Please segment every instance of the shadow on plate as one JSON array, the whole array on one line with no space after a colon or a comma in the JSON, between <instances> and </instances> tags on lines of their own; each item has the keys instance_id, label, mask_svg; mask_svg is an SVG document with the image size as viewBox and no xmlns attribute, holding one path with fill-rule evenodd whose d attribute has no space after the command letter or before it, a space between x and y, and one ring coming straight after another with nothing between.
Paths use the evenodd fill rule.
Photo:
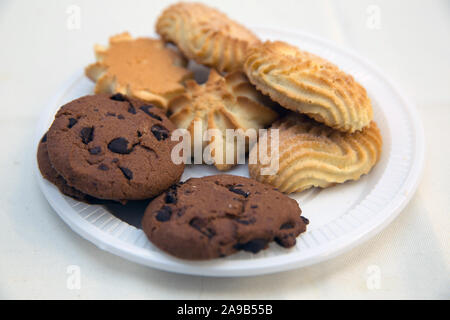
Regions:
<instances>
[{"instance_id":1,"label":"shadow on plate","mask_svg":"<svg viewBox=\"0 0 450 320\"><path fill-rule=\"evenodd\" d=\"M146 208L151 200L150 198L146 200L134 201L129 201L124 205L120 203L112 201L102 201L98 204L104 205L105 209L117 218L137 228L142 229L141 225L141 221L144 214Z\"/></svg>"}]
</instances>

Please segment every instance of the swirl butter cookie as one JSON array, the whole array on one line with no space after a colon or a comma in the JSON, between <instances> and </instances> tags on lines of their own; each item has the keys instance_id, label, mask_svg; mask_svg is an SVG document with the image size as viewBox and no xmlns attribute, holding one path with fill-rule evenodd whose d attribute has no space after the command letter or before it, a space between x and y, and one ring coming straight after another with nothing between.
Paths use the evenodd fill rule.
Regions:
<instances>
[{"instance_id":1,"label":"swirl butter cookie","mask_svg":"<svg viewBox=\"0 0 450 320\"><path fill-rule=\"evenodd\" d=\"M203 138L205 130L210 129L218 130L221 135L211 136L212 153L211 162L220 170L227 170L237 164L237 140L226 140L226 129L234 129L237 136L242 136L245 141L245 153L248 149L250 141L245 135L247 129L253 129L256 134L258 129L266 127L276 120L278 115L271 107L274 103L259 93L248 81L245 75L241 72L233 72L223 77L212 68L207 83L200 85L192 80L187 81L186 93L174 99L169 105L170 119L178 128L188 129L191 137L192 155L194 155L196 125L200 124L202 131L198 132ZM210 142L203 140L202 148L206 147ZM228 154L231 160L226 162ZM221 155L218 150L222 150Z\"/></svg>"},{"instance_id":2,"label":"swirl butter cookie","mask_svg":"<svg viewBox=\"0 0 450 320\"><path fill-rule=\"evenodd\" d=\"M177 3L167 8L158 19L156 26L156 31L165 40L176 44L179 49L189 58L194 60L199 63L212 67L220 71L227 71L241 70L246 54L248 47L261 42L254 34L243 26L232 20L222 13L217 10L200 3Z\"/></svg>"},{"instance_id":3,"label":"swirl butter cookie","mask_svg":"<svg viewBox=\"0 0 450 320\"><path fill-rule=\"evenodd\" d=\"M297 236L306 231L307 219L302 217L300 209L297 202L268 186L247 178L229 175L217 175L200 178L192 178L185 182L173 186L166 192L153 200L146 209L142 222L143 229L150 241L160 249L170 254L183 259L202 260L227 256L241 250L256 253L266 248L270 242L274 241L282 247L289 248L295 245Z\"/></svg>"},{"instance_id":4,"label":"swirl butter cookie","mask_svg":"<svg viewBox=\"0 0 450 320\"><path fill-rule=\"evenodd\" d=\"M324 59L283 42L272 42L268 41L260 45L252 47L245 62L244 69L251 82L260 90L282 106L288 109L305 114L326 125L345 132L353 132L368 126L372 119L372 106L365 89L351 76L345 73L336 66Z\"/></svg>"},{"instance_id":5,"label":"swirl butter cookie","mask_svg":"<svg viewBox=\"0 0 450 320\"><path fill-rule=\"evenodd\" d=\"M95 93L118 93L137 98L156 105L165 109L171 99L184 91L183 83L187 79L192 77L192 73L184 68L187 62L179 53L165 46L164 42L158 39L144 38L133 39L127 32L110 38L109 47L95 45L95 51L97 62L88 66L84 72L92 81L96 82Z\"/></svg>"},{"instance_id":6,"label":"swirl butter cookie","mask_svg":"<svg viewBox=\"0 0 450 320\"><path fill-rule=\"evenodd\" d=\"M66 180L67 184L86 194L97 198L117 201L146 199L156 196L178 181L184 169L184 164L174 164L171 160L171 152L176 142L172 142L170 138L174 126L161 109L136 99L126 97L120 94L111 95L99 94L77 99L61 107L57 113L47 135L47 148L50 161L56 171Z\"/></svg>"},{"instance_id":7,"label":"swirl butter cookie","mask_svg":"<svg viewBox=\"0 0 450 320\"><path fill-rule=\"evenodd\" d=\"M257 163L249 165L250 176L258 181L272 185L285 193L299 192L312 187L319 187L324 188L350 180L358 180L363 174L367 174L379 160L382 149L382 138L376 123L372 122L361 131L350 133L344 133L316 122L304 116L296 114L292 114L272 124L271 129L279 130L279 146L278 150L279 162L279 170L273 175L262 175L260 170L264 167L259 158ZM250 152L250 157L257 157L258 148L256 144ZM271 144L267 142L269 158L276 155L270 148ZM269 134L259 139L271 139Z\"/></svg>"}]
</instances>

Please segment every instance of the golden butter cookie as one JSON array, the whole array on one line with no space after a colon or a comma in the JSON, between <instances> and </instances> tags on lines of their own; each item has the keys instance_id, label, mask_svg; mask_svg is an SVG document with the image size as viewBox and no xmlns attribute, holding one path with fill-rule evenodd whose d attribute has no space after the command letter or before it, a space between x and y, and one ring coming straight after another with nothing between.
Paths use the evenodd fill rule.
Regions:
<instances>
[{"instance_id":1,"label":"golden butter cookie","mask_svg":"<svg viewBox=\"0 0 450 320\"><path fill-rule=\"evenodd\" d=\"M166 47L162 40L147 38L133 38L126 32L109 38L109 47L95 45L95 51L97 62L88 66L84 72L92 81L96 82L95 93L119 93L151 103L166 109L170 99L184 92L183 82L194 75L185 68L187 61L176 51Z\"/></svg>"},{"instance_id":2,"label":"golden butter cookie","mask_svg":"<svg viewBox=\"0 0 450 320\"><path fill-rule=\"evenodd\" d=\"M262 161L258 160L257 164L249 164L250 176L261 182L269 184L286 193L300 192L311 187L327 187L350 180L358 180L363 174L367 174L379 160L382 148L382 138L376 123L372 122L361 131L346 133L330 128L304 116L292 113L272 125L271 129L279 129L279 167L275 175L261 175ZM250 152L250 157L256 158L258 149L256 144ZM270 142L268 154L269 158L275 154L270 149ZM270 140L270 134L259 138L264 139Z\"/></svg>"},{"instance_id":3,"label":"golden butter cookie","mask_svg":"<svg viewBox=\"0 0 450 320\"><path fill-rule=\"evenodd\" d=\"M222 156L213 148L211 153L212 161L219 170L226 170L237 164L237 146L234 140L227 144L225 136L227 129L241 129L244 134L247 129L258 129L266 127L276 120L278 114L270 107L275 104L257 91L249 82L244 73L238 71L230 73L224 77L212 69L208 80L205 84L199 85L193 80L188 80L186 93L172 100L169 106L170 120L179 128L187 129L191 136L192 155L194 155L194 136L196 124L201 124L202 138L206 129L215 129L220 131L221 135L216 137L212 135L211 142L203 140L202 149L209 144L222 143ZM226 163L226 155L233 152L234 156L232 163ZM248 151L249 141L246 141L246 148ZM242 133L237 130L237 134ZM216 145L218 150L220 145Z\"/></svg>"},{"instance_id":4,"label":"golden butter cookie","mask_svg":"<svg viewBox=\"0 0 450 320\"><path fill-rule=\"evenodd\" d=\"M182 52L189 58L194 60L199 63L212 67L222 72L227 71L241 70L246 54L247 48L260 42L257 36L243 26L227 17L227 16L217 10L200 3L178 3L169 7L162 13L157 22L156 27L156 31L164 40L175 43Z\"/></svg>"},{"instance_id":5,"label":"golden butter cookie","mask_svg":"<svg viewBox=\"0 0 450 320\"><path fill-rule=\"evenodd\" d=\"M260 45L252 47L249 51L244 66L244 70L250 80L257 88L287 109L306 114L318 121L341 131L352 132L362 129L372 121L372 106L365 89L350 75L346 74L333 64L317 56L299 49L286 43L277 41L273 42L268 41Z\"/></svg>"}]
</instances>

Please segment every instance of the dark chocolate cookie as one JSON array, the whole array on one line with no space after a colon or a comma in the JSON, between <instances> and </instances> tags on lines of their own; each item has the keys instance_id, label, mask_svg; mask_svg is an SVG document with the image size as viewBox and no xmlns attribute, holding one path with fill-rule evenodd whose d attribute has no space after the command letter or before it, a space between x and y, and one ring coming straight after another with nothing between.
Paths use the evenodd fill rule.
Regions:
<instances>
[{"instance_id":1,"label":"dark chocolate cookie","mask_svg":"<svg viewBox=\"0 0 450 320\"><path fill-rule=\"evenodd\" d=\"M192 178L185 182L174 185L167 191L152 201L147 208L142 221L143 229L150 241L160 249L180 258L197 260L214 258L227 256L241 250L255 253L267 247L270 242L274 241L284 247L291 247L295 245L297 236L301 233L306 231L307 219L301 217L301 211L296 201L269 186L244 177L228 175L216 175L200 178Z\"/></svg>"},{"instance_id":2,"label":"dark chocolate cookie","mask_svg":"<svg viewBox=\"0 0 450 320\"><path fill-rule=\"evenodd\" d=\"M91 197L68 185L66 181L53 167L50 161L47 150L47 134L45 134L41 140L38 146L37 159L39 168L41 173L43 177L58 187L59 190L64 194L81 201L88 202L92 201Z\"/></svg>"},{"instance_id":3,"label":"dark chocolate cookie","mask_svg":"<svg viewBox=\"0 0 450 320\"><path fill-rule=\"evenodd\" d=\"M119 200L136 200L150 198L159 194L178 181L184 169L184 164L174 164L171 160L171 151L177 142L171 141L170 136L175 127L160 109L139 100L128 98L120 94L111 95L99 94L79 98L63 106L56 115L54 121L47 134L47 148L51 164L69 185L84 193L100 199Z\"/></svg>"}]
</instances>

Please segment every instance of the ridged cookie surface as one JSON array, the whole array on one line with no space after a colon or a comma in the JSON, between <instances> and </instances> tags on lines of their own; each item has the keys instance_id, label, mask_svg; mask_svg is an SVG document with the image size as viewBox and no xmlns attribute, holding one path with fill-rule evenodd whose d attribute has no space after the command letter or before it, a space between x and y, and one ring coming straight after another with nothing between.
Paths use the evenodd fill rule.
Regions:
<instances>
[{"instance_id":1,"label":"ridged cookie surface","mask_svg":"<svg viewBox=\"0 0 450 320\"><path fill-rule=\"evenodd\" d=\"M242 130L242 134L248 129L258 129L266 127L276 120L278 114L268 106L274 103L259 93L248 81L245 75L241 72L233 72L223 77L212 69L207 82L201 85L192 80L187 81L187 88L186 93L174 99L170 104L169 109L171 113L170 120L179 128L188 129L192 139L192 155L194 155L194 137L196 125L200 125L202 137L207 129L219 130L222 135L212 136L210 141L204 140L201 147L205 148L209 143L222 143L222 156L218 155L219 144L212 150L211 155L215 165L220 170L228 170L237 163L237 146L234 141L227 144L225 136L227 129ZM230 153L234 153L233 163L226 163L226 156ZM249 145L248 140L245 147L247 151Z\"/></svg>"},{"instance_id":2,"label":"ridged cookie surface","mask_svg":"<svg viewBox=\"0 0 450 320\"><path fill-rule=\"evenodd\" d=\"M184 92L183 80L192 77L192 73L183 67L188 63L179 52L165 47L164 42L158 39L144 38L133 39L127 32L110 38L109 47L95 45L95 51L97 62L88 66L84 72L92 81L96 82L95 93L119 93L151 103L159 107L166 108L170 99Z\"/></svg>"},{"instance_id":3,"label":"ridged cookie surface","mask_svg":"<svg viewBox=\"0 0 450 320\"><path fill-rule=\"evenodd\" d=\"M272 42L268 41L260 45L252 47L245 62L244 69L251 82L260 90L284 107L297 112L306 114L318 121L341 131L350 132L360 130L369 124L373 118L371 102L367 95L366 90L349 75L343 72L336 66L324 59L283 42Z\"/></svg>"},{"instance_id":4,"label":"ridged cookie surface","mask_svg":"<svg viewBox=\"0 0 450 320\"><path fill-rule=\"evenodd\" d=\"M243 26L227 17L227 16L217 10L200 3L178 3L167 8L158 19L156 26L156 31L165 40L175 43L182 52L188 57L199 63L212 67L220 71L227 71L240 70L244 61L248 47L260 42L258 38L250 31Z\"/></svg>"},{"instance_id":5,"label":"ridged cookie surface","mask_svg":"<svg viewBox=\"0 0 450 320\"><path fill-rule=\"evenodd\" d=\"M325 126L303 116L295 114L291 114L273 124L271 129L279 129L279 169L274 175L261 175L261 160L256 164L249 164L250 176L261 182L269 184L286 193L300 192L311 187L327 187L350 180L358 180L363 174L367 174L379 160L382 148L382 138L376 123L372 122L361 131L353 133L344 133ZM257 148L256 144L249 153L256 158ZM259 139L266 139L270 140L270 134ZM269 155L272 153L269 142Z\"/></svg>"}]
</instances>

